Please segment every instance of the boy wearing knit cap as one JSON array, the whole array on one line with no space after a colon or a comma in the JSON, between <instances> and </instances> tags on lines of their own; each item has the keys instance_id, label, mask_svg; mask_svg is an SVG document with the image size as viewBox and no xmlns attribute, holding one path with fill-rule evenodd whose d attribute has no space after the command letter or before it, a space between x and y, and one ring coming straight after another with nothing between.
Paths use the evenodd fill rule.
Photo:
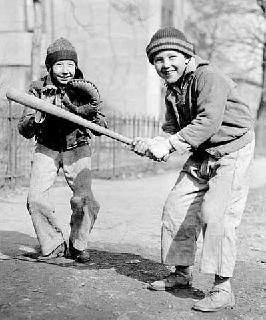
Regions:
<instances>
[{"instance_id":1,"label":"boy wearing knit cap","mask_svg":"<svg viewBox=\"0 0 266 320\"><path fill-rule=\"evenodd\" d=\"M193 309L203 311L215 311L228 307L233 307L235 303L234 295L231 288L230 279L232 277L236 258L236 229L240 223L248 192L248 175L253 156L254 142L253 120L248 105L240 99L234 82L201 58L194 54L193 46L181 31L171 27L157 30L146 49L149 62L154 65L159 76L164 79L167 89L165 100L166 108L165 121L162 127L167 137L156 137L152 139L136 138L134 142L134 151L141 156L145 155L158 161L166 160L173 151L180 155L188 153L188 158L178 176L177 180L164 205L162 217L161 251L162 263L174 267L174 272L164 279L150 283L149 288L155 290L167 290L191 285L192 280L191 267L195 262L196 242L201 231L203 236L203 243L200 267L202 273L214 274L214 285L205 298L195 303Z\"/></svg>"},{"instance_id":2,"label":"boy wearing knit cap","mask_svg":"<svg viewBox=\"0 0 266 320\"><path fill-rule=\"evenodd\" d=\"M91 149L90 145L91 135L90 131L66 120L47 114L37 112L32 109L25 108L18 125L19 132L27 139L35 137L36 143L31 173L29 192L27 200L27 207L32 219L33 224L41 249L42 255L37 259L44 261L70 254L73 259L80 262L89 261L89 256L86 250L89 234L97 217L99 205L95 199L91 187ZM45 63L48 72L46 76L37 81L32 82L29 93L53 104L55 108L62 108L72 112L65 102L67 84L74 79L83 79L83 75L78 66L78 60L77 53L74 47L67 39L59 38L48 47ZM73 193L70 202L72 213L70 225L71 229L69 240L64 238L54 207L49 199L49 192L55 180L60 168L62 168L65 178ZM100 100L98 91L95 86L96 95L92 103L85 106L75 108L75 114L106 127L104 117L99 111ZM69 246L67 251L67 243Z\"/></svg>"}]
</instances>

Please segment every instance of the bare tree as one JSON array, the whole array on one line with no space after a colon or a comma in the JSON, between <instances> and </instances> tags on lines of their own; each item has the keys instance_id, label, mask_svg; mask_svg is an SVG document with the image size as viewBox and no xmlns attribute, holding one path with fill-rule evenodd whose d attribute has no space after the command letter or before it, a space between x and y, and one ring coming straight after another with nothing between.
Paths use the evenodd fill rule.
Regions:
<instances>
[{"instance_id":1,"label":"bare tree","mask_svg":"<svg viewBox=\"0 0 266 320\"><path fill-rule=\"evenodd\" d=\"M262 91L261 98L259 106L257 113L257 118L259 118L263 116L264 117L266 117L266 33L264 30L263 37L263 44L262 67ZM261 8L262 14L266 22L266 1L264 0L257 0L257 2L260 8Z\"/></svg>"},{"instance_id":2,"label":"bare tree","mask_svg":"<svg viewBox=\"0 0 266 320\"><path fill-rule=\"evenodd\" d=\"M208 59L230 67L231 75L237 82L244 82L262 88L262 92L260 105L258 109L258 117L262 115L262 110L266 109L266 15L265 11L266 7L266 0L261 0L189 0L191 10L192 14L189 14L185 26L186 30L190 33L194 41L196 41L196 48L200 55Z\"/></svg>"}]
</instances>

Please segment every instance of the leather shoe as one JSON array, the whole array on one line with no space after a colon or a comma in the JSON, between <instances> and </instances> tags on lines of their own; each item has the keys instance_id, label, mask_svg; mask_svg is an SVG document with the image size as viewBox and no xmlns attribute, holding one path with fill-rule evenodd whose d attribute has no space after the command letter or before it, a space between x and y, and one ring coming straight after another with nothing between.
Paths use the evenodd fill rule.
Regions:
<instances>
[{"instance_id":1,"label":"leather shoe","mask_svg":"<svg viewBox=\"0 0 266 320\"><path fill-rule=\"evenodd\" d=\"M84 250L79 250L74 247L72 242L73 241L69 240L69 251L71 258L75 260L77 262L84 263L90 261L90 256L88 252Z\"/></svg>"},{"instance_id":2,"label":"leather shoe","mask_svg":"<svg viewBox=\"0 0 266 320\"><path fill-rule=\"evenodd\" d=\"M185 273L181 271L178 270L173 273L172 273L165 278L161 280L150 283L147 288L151 290L160 291L172 290L176 288L186 288L191 286L192 282L192 277L191 273Z\"/></svg>"},{"instance_id":3,"label":"leather shoe","mask_svg":"<svg viewBox=\"0 0 266 320\"><path fill-rule=\"evenodd\" d=\"M42 255L37 257L36 259L39 261L45 261L57 258L59 257L63 257L65 255L66 247L65 243L61 243L57 248L53 250L50 254L46 255Z\"/></svg>"}]
</instances>

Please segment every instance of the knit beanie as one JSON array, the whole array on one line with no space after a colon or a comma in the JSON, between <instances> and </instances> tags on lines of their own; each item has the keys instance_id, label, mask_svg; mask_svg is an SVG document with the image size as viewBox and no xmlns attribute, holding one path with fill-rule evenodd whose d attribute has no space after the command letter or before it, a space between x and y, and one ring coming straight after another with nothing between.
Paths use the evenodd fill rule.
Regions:
<instances>
[{"instance_id":1,"label":"knit beanie","mask_svg":"<svg viewBox=\"0 0 266 320\"><path fill-rule=\"evenodd\" d=\"M64 60L73 60L77 67L78 61L77 54L76 50L72 44L66 39L62 37L61 37L48 46L47 50L47 54L45 62L45 64L48 71L57 61Z\"/></svg>"},{"instance_id":2,"label":"knit beanie","mask_svg":"<svg viewBox=\"0 0 266 320\"><path fill-rule=\"evenodd\" d=\"M153 64L153 60L156 54L161 51L166 50L175 50L189 56L194 56L194 49L193 44L188 41L186 37L182 32L177 29L173 27L166 27L158 30L152 37L149 44L146 48L146 52L150 63Z\"/></svg>"}]
</instances>

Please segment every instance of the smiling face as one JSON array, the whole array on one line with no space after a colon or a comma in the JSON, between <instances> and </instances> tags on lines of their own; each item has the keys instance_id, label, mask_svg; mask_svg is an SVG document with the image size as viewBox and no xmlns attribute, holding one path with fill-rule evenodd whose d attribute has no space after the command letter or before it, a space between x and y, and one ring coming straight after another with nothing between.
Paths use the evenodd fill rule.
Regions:
<instances>
[{"instance_id":1,"label":"smiling face","mask_svg":"<svg viewBox=\"0 0 266 320\"><path fill-rule=\"evenodd\" d=\"M71 80L74 78L76 70L76 66L74 61L70 60L61 60L54 63L54 65L52 67L52 71L54 79L56 80L59 85L64 86Z\"/></svg>"},{"instance_id":2,"label":"smiling face","mask_svg":"<svg viewBox=\"0 0 266 320\"><path fill-rule=\"evenodd\" d=\"M155 56L153 61L154 63L155 68L159 76L162 78L169 84L175 83L183 74L185 70L187 64L189 60L189 58L185 56L181 53L177 51L173 50L167 50L159 52L156 56Z\"/></svg>"}]
</instances>

